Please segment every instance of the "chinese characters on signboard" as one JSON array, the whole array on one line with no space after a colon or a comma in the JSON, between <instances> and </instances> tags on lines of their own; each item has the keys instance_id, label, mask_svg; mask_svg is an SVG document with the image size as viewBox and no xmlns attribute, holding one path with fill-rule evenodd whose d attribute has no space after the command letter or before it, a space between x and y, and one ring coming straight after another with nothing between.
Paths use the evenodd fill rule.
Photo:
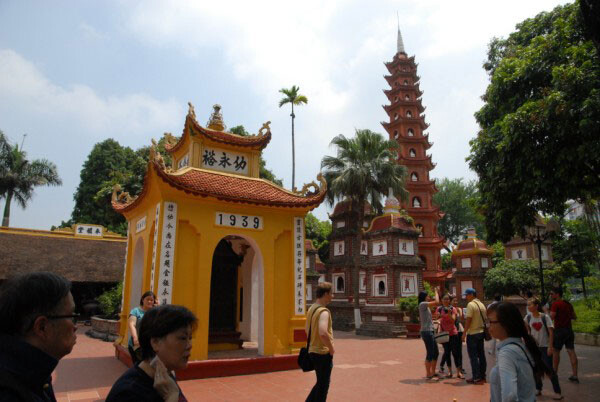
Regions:
<instances>
[{"instance_id":1,"label":"chinese characters on signboard","mask_svg":"<svg viewBox=\"0 0 600 402\"><path fill-rule=\"evenodd\" d=\"M236 214L227 213L221 212L216 212L215 219L215 225L222 226L233 227L251 229L262 230L263 226L263 218L260 216L255 216Z\"/></svg>"},{"instance_id":2,"label":"chinese characters on signboard","mask_svg":"<svg viewBox=\"0 0 600 402\"><path fill-rule=\"evenodd\" d=\"M165 202L164 205L160 260L158 280L158 288L157 296L161 305L170 304L172 300L174 259L175 255L176 226L177 222L177 204L173 202Z\"/></svg>"},{"instance_id":3,"label":"chinese characters on signboard","mask_svg":"<svg viewBox=\"0 0 600 402\"><path fill-rule=\"evenodd\" d=\"M402 297L415 296L417 295L417 273L401 273L400 277L401 295Z\"/></svg>"},{"instance_id":4,"label":"chinese characters on signboard","mask_svg":"<svg viewBox=\"0 0 600 402\"><path fill-rule=\"evenodd\" d=\"M125 287L126 278L127 258L128 254L129 242L129 236L131 223L129 222L128 221L127 232L127 238L125 254L124 262L123 279L122 293L121 306L124 306L124 297L126 286Z\"/></svg>"},{"instance_id":5,"label":"chinese characters on signboard","mask_svg":"<svg viewBox=\"0 0 600 402\"><path fill-rule=\"evenodd\" d=\"M368 255L368 241L364 240L362 240L361 243L360 255Z\"/></svg>"},{"instance_id":6,"label":"chinese characters on signboard","mask_svg":"<svg viewBox=\"0 0 600 402\"><path fill-rule=\"evenodd\" d=\"M334 242L334 256L337 256L344 255L345 249L345 245L344 241L338 241Z\"/></svg>"},{"instance_id":7,"label":"chinese characters on signboard","mask_svg":"<svg viewBox=\"0 0 600 402\"><path fill-rule=\"evenodd\" d=\"M249 154L238 153L227 150L224 150L216 148L204 148L201 159L202 161L202 167L210 169L223 171L240 174L247 175L248 173Z\"/></svg>"},{"instance_id":8,"label":"chinese characters on signboard","mask_svg":"<svg viewBox=\"0 0 600 402\"><path fill-rule=\"evenodd\" d=\"M85 225L77 224L75 227L75 236L84 236L103 237L103 228L102 226L94 225Z\"/></svg>"},{"instance_id":9,"label":"chinese characters on signboard","mask_svg":"<svg viewBox=\"0 0 600 402\"><path fill-rule=\"evenodd\" d=\"M189 165L189 155L186 155L183 157L178 161L177 168L180 169Z\"/></svg>"},{"instance_id":10,"label":"chinese characters on signboard","mask_svg":"<svg viewBox=\"0 0 600 402\"><path fill-rule=\"evenodd\" d=\"M304 259L305 255L304 248L304 219L296 216L294 219L294 235L293 239L294 245L294 273L295 311L297 315L303 315L305 312L305 284L304 280L305 274Z\"/></svg>"},{"instance_id":11,"label":"chinese characters on signboard","mask_svg":"<svg viewBox=\"0 0 600 402\"><path fill-rule=\"evenodd\" d=\"M414 255L414 249L413 240L401 239L399 241L399 254L402 255Z\"/></svg>"},{"instance_id":12,"label":"chinese characters on signboard","mask_svg":"<svg viewBox=\"0 0 600 402\"><path fill-rule=\"evenodd\" d=\"M146 216L142 217L144 218L139 219L136 223L136 233L138 233L146 229Z\"/></svg>"},{"instance_id":13,"label":"chinese characters on signboard","mask_svg":"<svg viewBox=\"0 0 600 402\"><path fill-rule=\"evenodd\" d=\"M153 245L152 260L151 271L150 290L154 292L154 285L156 258L157 245L158 235L158 230L160 211L160 202L156 206L154 226L154 236Z\"/></svg>"},{"instance_id":14,"label":"chinese characters on signboard","mask_svg":"<svg viewBox=\"0 0 600 402\"><path fill-rule=\"evenodd\" d=\"M385 240L381 240L383 241L379 241L373 242L373 250L372 255L375 256L386 255L387 253L387 241Z\"/></svg>"}]
</instances>

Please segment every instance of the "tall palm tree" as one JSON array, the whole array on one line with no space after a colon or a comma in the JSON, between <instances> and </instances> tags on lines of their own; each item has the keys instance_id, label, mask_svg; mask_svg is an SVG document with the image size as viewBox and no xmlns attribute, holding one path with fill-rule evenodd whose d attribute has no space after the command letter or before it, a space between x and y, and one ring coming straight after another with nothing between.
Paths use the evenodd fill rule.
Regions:
<instances>
[{"instance_id":1,"label":"tall palm tree","mask_svg":"<svg viewBox=\"0 0 600 402\"><path fill-rule=\"evenodd\" d=\"M397 164L397 152L399 146L397 142L384 139L382 135L365 129L361 130L357 129L355 138L348 138L341 134L335 137L330 144L337 146L337 157L325 156L322 160L321 165L324 177L327 182L327 200L331 206L337 200L348 198L351 203L351 209L357 216L354 227L356 239L353 243L351 251L353 258L352 277L355 324L356 328L360 328L359 281L360 247L363 233L364 209L365 202L369 201L376 213L381 213L383 208L381 200L383 195L388 195L390 187L395 195L405 199L407 195L405 188L406 168Z\"/></svg>"},{"instance_id":2,"label":"tall palm tree","mask_svg":"<svg viewBox=\"0 0 600 402\"><path fill-rule=\"evenodd\" d=\"M26 157L26 153L16 144L11 146L3 133L0 130L0 199L5 197L5 205L3 217L2 226L9 226L10 208L13 198L22 208L26 208L27 202L32 198L34 187L44 185L61 185L62 182L58 175L55 164L47 160L43 159L28 161Z\"/></svg>"},{"instance_id":3,"label":"tall palm tree","mask_svg":"<svg viewBox=\"0 0 600 402\"><path fill-rule=\"evenodd\" d=\"M306 104L308 102L307 97L298 93L300 88L296 86L292 86L290 89L282 88L279 92L286 96L280 100L279 105L280 109L284 104L290 103L292 108L290 116L292 117L292 183L292 190L296 189L295 188L295 152L294 129L294 121L295 117L294 110L294 105L298 106L302 104Z\"/></svg>"}]
</instances>

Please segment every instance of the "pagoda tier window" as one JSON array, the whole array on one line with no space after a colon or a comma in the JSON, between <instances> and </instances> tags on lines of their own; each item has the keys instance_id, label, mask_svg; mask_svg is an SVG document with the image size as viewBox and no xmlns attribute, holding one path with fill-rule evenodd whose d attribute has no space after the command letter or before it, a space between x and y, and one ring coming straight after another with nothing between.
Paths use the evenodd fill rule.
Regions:
<instances>
[{"instance_id":1,"label":"pagoda tier window","mask_svg":"<svg viewBox=\"0 0 600 402\"><path fill-rule=\"evenodd\" d=\"M420 201L419 197L414 197L412 203L413 208L420 208L421 206L421 199Z\"/></svg>"},{"instance_id":2,"label":"pagoda tier window","mask_svg":"<svg viewBox=\"0 0 600 402\"><path fill-rule=\"evenodd\" d=\"M409 84L408 80L404 80L404 83L403 83L405 86Z\"/></svg>"},{"instance_id":3,"label":"pagoda tier window","mask_svg":"<svg viewBox=\"0 0 600 402\"><path fill-rule=\"evenodd\" d=\"M397 120L398 118L398 113L395 113L394 116L394 120Z\"/></svg>"},{"instance_id":4,"label":"pagoda tier window","mask_svg":"<svg viewBox=\"0 0 600 402\"><path fill-rule=\"evenodd\" d=\"M394 102L397 102L398 98L397 95L394 99Z\"/></svg>"},{"instance_id":5,"label":"pagoda tier window","mask_svg":"<svg viewBox=\"0 0 600 402\"><path fill-rule=\"evenodd\" d=\"M405 96L405 100L408 101L410 100L410 97L407 93Z\"/></svg>"},{"instance_id":6,"label":"pagoda tier window","mask_svg":"<svg viewBox=\"0 0 600 402\"><path fill-rule=\"evenodd\" d=\"M418 176L416 172L413 172L411 175L411 181L416 182L418 181Z\"/></svg>"},{"instance_id":7,"label":"pagoda tier window","mask_svg":"<svg viewBox=\"0 0 600 402\"><path fill-rule=\"evenodd\" d=\"M419 257L422 261L422 262L426 264L427 262L427 260L425 256L421 255Z\"/></svg>"},{"instance_id":8,"label":"pagoda tier window","mask_svg":"<svg viewBox=\"0 0 600 402\"><path fill-rule=\"evenodd\" d=\"M413 137L414 135L414 130L411 128L409 128L407 132L407 134L409 137Z\"/></svg>"},{"instance_id":9,"label":"pagoda tier window","mask_svg":"<svg viewBox=\"0 0 600 402\"><path fill-rule=\"evenodd\" d=\"M399 135L398 131L396 129L393 134L395 140L396 139L397 139Z\"/></svg>"},{"instance_id":10,"label":"pagoda tier window","mask_svg":"<svg viewBox=\"0 0 600 402\"><path fill-rule=\"evenodd\" d=\"M383 274L381 275L373 275L373 280L372 295L375 296L387 296L388 292L387 291L387 274Z\"/></svg>"},{"instance_id":11,"label":"pagoda tier window","mask_svg":"<svg viewBox=\"0 0 600 402\"><path fill-rule=\"evenodd\" d=\"M418 225L417 223L416 228L420 230L420 234L419 237L423 237L424 235L424 229L423 225L419 224Z\"/></svg>"},{"instance_id":12,"label":"pagoda tier window","mask_svg":"<svg viewBox=\"0 0 600 402\"><path fill-rule=\"evenodd\" d=\"M409 151L409 155L411 158L415 158L416 157L416 153L415 149L412 149L412 147Z\"/></svg>"},{"instance_id":13,"label":"pagoda tier window","mask_svg":"<svg viewBox=\"0 0 600 402\"><path fill-rule=\"evenodd\" d=\"M345 283L344 276L343 272L338 274L332 274L332 278L334 286L334 292L337 293L344 293L345 291Z\"/></svg>"},{"instance_id":14,"label":"pagoda tier window","mask_svg":"<svg viewBox=\"0 0 600 402\"><path fill-rule=\"evenodd\" d=\"M407 112L406 110L406 117L408 118L412 118L412 113L409 109Z\"/></svg>"}]
</instances>

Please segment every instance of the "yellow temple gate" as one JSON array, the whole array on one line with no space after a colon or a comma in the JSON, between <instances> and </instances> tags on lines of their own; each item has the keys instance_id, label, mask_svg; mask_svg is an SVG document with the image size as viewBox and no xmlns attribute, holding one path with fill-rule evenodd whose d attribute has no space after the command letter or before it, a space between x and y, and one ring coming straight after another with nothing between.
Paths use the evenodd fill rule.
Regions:
<instances>
[{"instance_id":1,"label":"yellow temple gate","mask_svg":"<svg viewBox=\"0 0 600 402\"><path fill-rule=\"evenodd\" d=\"M183 305L193 311L200 321L193 341L192 360L206 360L210 351L240 348L243 340L257 342L259 355L268 356L293 353L304 344L305 302L305 281L304 216L324 200L327 185L319 175L319 184L312 182L299 191L288 191L269 181L259 178L259 157L271 138L269 122L265 123L256 135L242 136L226 132L219 106L215 106L206 128L197 123L193 107L190 103L181 139L166 134L166 149L172 157L172 166L166 166L154 140L141 194L134 198L116 186L113 192L112 204L114 209L126 217L129 230L126 256L119 344L126 348L128 338L127 317L129 310L138 305L141 294L147 290L153 290L161 304L169 303Z\"/></svg>"}]
</instances>

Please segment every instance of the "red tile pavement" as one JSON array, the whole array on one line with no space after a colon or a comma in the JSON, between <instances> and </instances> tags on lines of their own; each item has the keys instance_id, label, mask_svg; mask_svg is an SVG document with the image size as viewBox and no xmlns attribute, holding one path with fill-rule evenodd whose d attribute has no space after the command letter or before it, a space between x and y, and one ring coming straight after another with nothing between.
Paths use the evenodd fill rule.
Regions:
<instances>
[{"instance_id":1,"label":"red tile pavement","mask_svg":"<svg viewBox=\"0 0 600 402\"><path fill-rule=\"evenodd\" d=\"M329 401L454 401L489 401L489 385L467 385L464 381L453 378L434 383L425 383L423 376L424 347L420 339L380 339L364 337L342 332L335 332L336 342L336 352L329 396ZM54 385L59 401L102 401L112 384L125 370L125 366L114 358L114 349L112 344L89 338L84 335L85 328L80 328L77 343L72 353L60 362L54 376ZM314 373L303 373L299 370L272 373L183 381L179 383L189 401L303 401L315 381ZM579 358L581 384L577 385L567 382L570 371L566 351L562 352L560 375L565 401L597 401L600 394L600 348L576 345ZM551 401L551 384L545 379L544 394L538 401ZM488 367L493 366L493 359L488 357ZM469 362L465 350L464 359Z\"/></svg>"}]
</instances>

